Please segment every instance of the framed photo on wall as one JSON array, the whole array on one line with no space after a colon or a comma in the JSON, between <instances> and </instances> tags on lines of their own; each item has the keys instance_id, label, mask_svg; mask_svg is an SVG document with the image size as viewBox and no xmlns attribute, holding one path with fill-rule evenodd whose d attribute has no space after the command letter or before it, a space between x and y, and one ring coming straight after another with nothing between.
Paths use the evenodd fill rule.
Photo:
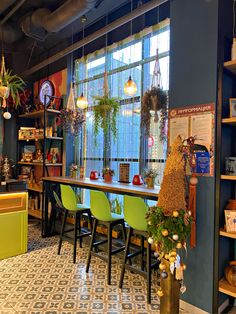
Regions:
<instances>
[{"instance_id":1,"label":"framed photo on wall","mask_svg":"<svg viewBox=\"0 0 236 314\"><path fill-rule=\"evenodd\" d=\"M230 117L236 117L236 98L230 98L229 101L230 113Z\"/></svg>"}]
</instances>

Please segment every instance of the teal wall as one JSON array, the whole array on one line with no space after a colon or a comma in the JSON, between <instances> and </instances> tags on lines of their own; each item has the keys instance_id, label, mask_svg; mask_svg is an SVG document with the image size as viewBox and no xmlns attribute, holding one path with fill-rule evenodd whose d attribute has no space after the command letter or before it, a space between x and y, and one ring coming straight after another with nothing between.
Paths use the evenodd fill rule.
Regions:
<instances>
[{"instance_id":1,"label":"teal wall","mask_svg":"<svg viewBox=\"0 0 236 314\"><path fill-rule=\"evenodd\" d=\"M170 108L174 108L196 104L201 104L213 102L216 103L217 98L217 61L218 39L218 0L211 1L207 0L171 0L170 5L171 31L170 48ZM201 177L199 181L197 189L197 247L188 252L187 261L187 270L185 274L185 283L187 287L186 293L181 296L183 300L212 314L213 282L213 261L214 225L214 200L215 182L214 178Z\"/></svg>"}]
</instances>

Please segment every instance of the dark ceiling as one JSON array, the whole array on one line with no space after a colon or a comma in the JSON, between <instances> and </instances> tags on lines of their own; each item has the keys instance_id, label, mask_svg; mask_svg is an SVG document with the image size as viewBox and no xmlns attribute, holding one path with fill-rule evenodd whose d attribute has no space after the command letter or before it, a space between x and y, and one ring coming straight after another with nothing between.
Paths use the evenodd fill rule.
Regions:
<instances>
[{"instance_id":1,"label":"dark ceiling","mask_svg":"<svg viewBox=\"0 0 236 314\"><path fill-rule=\"evenodd\" d=\"M88 18L84 25L86 27L98 20L107 13L117 9L125 3L130 2L130 0L44 0L0 0L0 12L1 38L4 44L4 52L7 54L15 54L24 53L29 59L34 58L39 55L66 41L71 40L72 36L82 30L83 26L79 18L85 13ZM60 29L51 31L41 26L37 25L37 20L43 20L48 13L49 15L47 22L50 28L54 19L56 29L59 19L62 18ZM37 11L37 16L36 23L34 16ZM63 10L59 11L61 6L63 6ZM40 9L47 9L52 12ZM52 15L56 12L55 16Z\"/></svg>"}]
</instances>

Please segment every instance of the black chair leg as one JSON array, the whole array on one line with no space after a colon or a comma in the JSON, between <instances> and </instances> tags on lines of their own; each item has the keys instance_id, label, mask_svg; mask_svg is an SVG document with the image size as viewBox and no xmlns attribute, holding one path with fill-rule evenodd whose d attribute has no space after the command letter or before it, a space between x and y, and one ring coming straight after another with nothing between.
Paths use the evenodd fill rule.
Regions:
<instances>
[{"instance_id":1,"label":"black chair leg","mask_svg":"<svg viewBox=\"0 0 236 314\"><path fill-rule=\"evenodd\" d=\"M123 262L122 267L121 273L120 277L119 288L122 288L124 276L125 271L125 267L127 260L127 258L129 253L129 249L131 238L131 234L132 236L133 229L130 227L128 231L128 233L127 237L125 250Z\"/></svg>"},{"instance_id":2,"label":"black chair leg","mask_svg":"<svg viewBox=\"0 0 236 314\"><path fill-rule=\"evenodd\" d=\"M90 230L92 233L93 225L93 221L90 211L88 213L88 217L90 225Z\"/></svg>"},{"instance_id":3,"label":"black chair leg","mask_svg":"<svg viewBox=\"0 0 236 314\"><path fill-rule=\"evenodd\" d=\"M144 236L141 236L141 251L142 249L141 258L141 270L144 270Z\"/></svg>"},{"instance_id":4,"label":"black chair leg","mask_svg":"<svg viewBox=\"0 0 236 314\"><path fill-rule=\"evenodd\" d=\"M66 223L67 216L68 212L69 211L65 210L64 215L63 221L61 229L59 242L58 251L58 255L60 254L62 243L62 238L63 236Z\"/></svg>"},{"instance_id":5,"label":"black chair leg","mask_svg":"<svg viewBox=\"0 0 236 314\"><path fill-rule=\"evenodd\" d=\"M146 264L147 270L147 301L149 305L151 302L151 246L148 242L147 247L147 266Z\"/></svg>"},{"instance_id":6,"label":"black chair leg","mask_svg":"<svg viewBox=\"0 0 236 314\"><path fill-rule=\"evenodd\" d=\"M125 223L123 222L121 223L122 227L122 233L124 242L126 242L127 236L126 228L125 227Z\"/></svg>"},{"instance_id":7,"label":"black chair leg","mask_svg":"<svg viewBox=\"0 0 236 314\"><path fill-rule=\"evenodd\" d=\"M81 235L81 216L79 212L78 221L78 225L79 235ZM83 241L82 237L79 237L80 247L81 249L82 247L82 239Z\"/></svg>"},{"instance_id":8,"label":"black chair leg","mask_svg":"<svg viewBox=\"0 0 236 314\"><path fill-rule=\"evenodd\" d=\"M95 240L96 230L98 222L98 221L95 217L93 224L93 228L92 235L90 243L89 251L87 260L86 269L86 273L88 273L90 265L91 258L91 254L93 247L94 242Z\"/></svg>"},{"instance_id":9,"label":"black chair leg","mask_svg":"<svg viewBox=\"0 0 236 314\"><path fill-rule=\"evenodd\" d=\"M78 220L80 221L79 217L80 217L79 213L76 213L75 216L74 234L74 242L73 257L73 263L76 263L76 255L77 239L77 234Z\"/></svg>"},{"instance_id":10,"label":"black chair leg","mask_svg":"<svg viewBox=\"0 0 236 314\"><path fill-rule=\"evenodd\" d=\"M107 275L107 284L110 285L111 283L111 267L112 253L111 255L112 249L112 227L110 223L108 226L108 258Z\"/></svg>"}]
</instances>

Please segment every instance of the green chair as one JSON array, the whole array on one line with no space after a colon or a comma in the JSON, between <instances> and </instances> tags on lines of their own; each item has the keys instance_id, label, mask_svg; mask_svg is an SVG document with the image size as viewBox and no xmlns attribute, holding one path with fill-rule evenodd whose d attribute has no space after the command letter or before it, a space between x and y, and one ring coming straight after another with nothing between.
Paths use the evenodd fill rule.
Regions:
<instances>
[{"instance_id":1,"label":"green chair","mask_svg":"<svg viewBox=\"0 0 236 314\"><path fill-rule=\"evenodd\" d=\"M124 195L124 217L129 226L124 256L121 273L120 277L119 288L122 288L125 270L126 269L134 272L139 274L144 277L147 281L147 302L151 304L151 272L152 268L156 267L158 263L156 261L152 266L151 261L151 246L147 241L146 258L146 272L144 269L145 264L144 257L145 250L144 241L148 239L147 229L147 225L145 217L148 207L142 199L138 197ZM141 249L131 253L130 252L131 237L133 234L137 234L141 236ZM141 269L126 263L129 261L130 262L132 258L140 254L141 254Z\"/></svg>"},{"instance_id":2,"label":"green chair","mask_svg":"<svg viewBox=\"0 0 236 314\"><path fill-rule=\"evenodd\" d=\"M112 250L112 233L113 227L117 225L121 225L123 234L124 242L126 239L126 231L123 216L112 213L111 210L110 204L104 192L96 191L90 191L90 204L91 212L94 217L93 229L92 234L88 255L86 268L86 272L90 271L89 270L91 258L92 255L102 259L102 260L106 261L108 265L107 270L107 282L109 286L111 282L111 259L113 255L122 251L126 248L123 246ZM96 231L98 224L101 224L107 226L108 233L107 235L107 239L98 241L95 241L96 235ZM108 243L107 250L107 256L102 255L99 253L97 251L99 245L106 243ZM94 247L95 251L92 251Z\"/></svg>"},{"instance_id":3,"label":"green chair","mask_svg":"<svg viewBox=\"0 0 236 314\"><path fill-rule=\"evenodd\" d=\"M61 184L60 186L61 192L61 198L64 209L64 217L61 229L58 250L58 256L60 253L63 239L72 239L68 235L64 235L69 232L74 231L74 238L73 236L74 243L73 258L73 262L76 263L76 255L77 239L81 240L80 241L80 247L82 247L82 238L91 235L92 226L93 224L89 207L82 204L78 204L76 196L71 186ZM88 218L89 218L90 226L91 230L88 232L83 232L81 229L81 216L85 214L87 214ZM69 213L73 214L74 218L74 228L72 229L65 230L66 222L68 214Z\"/></svg>"}]
</instances>

